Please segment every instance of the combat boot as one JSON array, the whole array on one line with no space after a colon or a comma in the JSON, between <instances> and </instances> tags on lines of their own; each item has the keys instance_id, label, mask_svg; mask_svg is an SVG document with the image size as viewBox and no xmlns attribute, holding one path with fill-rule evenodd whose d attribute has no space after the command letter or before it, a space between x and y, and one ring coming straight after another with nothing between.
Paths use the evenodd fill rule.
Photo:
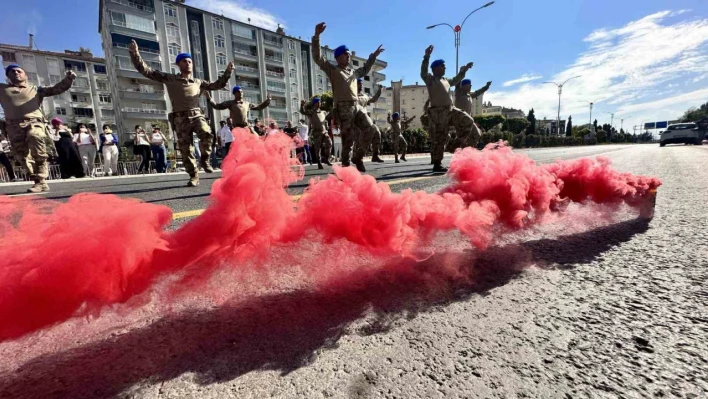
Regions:
<instances>
[{"instance_id":1,"label":"combat boot","mask_svg":"<svg viewBox=\"0 0 708 399\"><path fill-rule=\"evenodd\" d=\"M366 169L364 165L363 160L360 159L355 161L354 160L352 161L355 165L358 171L362 173L366 172Z\"/></svg>"},{"instance_id":2,"label":"combat boot","mask_svg":"<svg viewBox=\"0 0 708 399\"><path fill-rule=\"evenodd\" d=\"M398 155L395 155L395 163L400 163Z\"/></svg>"},{"instance_id":3,"label":"combat boot","mask_svg":"<svg viewBox=\"0 0 708 399\"><path fill-rule=\"evenodd\" d=\"M407 159L405 158L405 154L403 155L401 155L400 160L406 162L407 162Z\"/></svg>"},{"instance_id":4,"label":"combat boot","mask_svg":"<svg viewBox=\"0 0 708 399\"><path fill-rule=\"evenodd\" d=\"M436 173L443 173L448 171L448 168L442 166L441 163L436 163L438 162L434 163L433 172Z\"/></svg>"},{"instance_id":5,"label":"combat boot","mask_svg":"<svg viewBox=\"0 0 708 399\"><path fill-rule=\"evenodd\" d=\"M318 169L324 169L323 165L321 164L323 163L318 162L317 165L318 165Z\"/></svg>"},{"instance_id":6,"label":"combat boot","mask_svg":"<svg viewBox=\"0 0 708 399\"><path fill-rule=\"evenodd\" d=\"M190 178L187 184L188 187L195 187L199 185L199 178L196 172L195 174L190 175Z\"/></svg>"},{"instance_id":7,"label":"combat boot","mask_svg":"<svg viewBox=\"0 0 708 399\"><path fill-rule=\"evenodd\" d=\"M37 193L49 191L49 187L47 183L45 181L41 180L35 180L35 182L32 187L27 190L28 193Z\"/></svg>"},{"instance_id":8,"label":"combat boot","mask_svg":"<svg viewBox=\"0 0 708 399\"><path fill-rule=\"evenodd\" d=\"M377 150L372 154L372 158L371 161L374 162L380 163L384 163L384 160L379 157L378 150Z\"/></svg>"},{"instance_id":9,"label":"combat boot","mask_svg":"<svg viewBox=\"0 0 708 399\"><path fill-rule=\"evenodd\" d=\"M200 165L206 173L213 173L214 171L212 167L209 162L208 157L207 159L203 159L203 157L200 161Z\"/></svg>"}]
</instances>

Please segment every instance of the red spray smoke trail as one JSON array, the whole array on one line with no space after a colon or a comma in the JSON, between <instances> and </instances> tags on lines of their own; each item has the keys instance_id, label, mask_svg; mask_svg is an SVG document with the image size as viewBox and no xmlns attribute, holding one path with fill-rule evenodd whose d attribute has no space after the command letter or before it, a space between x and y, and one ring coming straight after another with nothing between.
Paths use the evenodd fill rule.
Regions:
<instances>
[{"instance_id":1,"label":"red spray smoke trail","mask_svg":"<svg viewBox=\"0 0 708 399\"><path fill-rule=\"evenodd\" d=\"M99 312L105 305L123 303L152 287L161 277L176 274L181 278L176 287L181 291L197 290L223 264L240 265L243 261L266 256L273 244L284 245L307 237L329 242L346 239L373 253L410 255L437 232L456 229L467 235L475 246L484 249L492 242L495 225L518 230L541 219L544 213L552 212L566 198L577 202L590 201L639 205L660 185L660 181L612 171L607 160L578 159L539 167L524 155L514 154L508 147L478 151L468 148L456 154L450 168L451 185L437 195L407 190L394 194L388 186L349 168L335 168L335 176L313 182L296 207L284 187L303 177L303 171L289 155L293 141L283 134L260 139L244 129L236 129L237 143L222 166L223 178L214 184L207 212L173 232L164 231L171 218L170 209L108 195L82 194L71 198L67 203L0 198L0 341L11 339L88 312Z\"/></svg>"}]
</instances>

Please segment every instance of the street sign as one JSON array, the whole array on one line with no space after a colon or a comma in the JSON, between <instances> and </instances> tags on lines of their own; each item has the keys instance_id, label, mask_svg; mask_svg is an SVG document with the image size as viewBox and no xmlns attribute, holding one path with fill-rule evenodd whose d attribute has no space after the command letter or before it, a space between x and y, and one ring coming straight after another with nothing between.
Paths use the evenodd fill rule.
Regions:
<instances>
[{"instance_id":1,"label":"street sign","mask_svg":"<svg viewBox=\"0 0 708 399\"><path fill-rule=\"evenodd\" d=\"M664 122L656 122L656 127L657 129L666 128L668 127L668 122L666 121L662 121Z\"/></svg>"},{"instance_id":2,"label":"street sign","mask_svg":"<svg viewBox=\"0 0 708 399\"><path fill-rule=\"evenodd\" d=\"M656 124L655 122L650 122L652 123L645 123L644 125L644 129L654 129Z\"/></svg>"}]
</instances>

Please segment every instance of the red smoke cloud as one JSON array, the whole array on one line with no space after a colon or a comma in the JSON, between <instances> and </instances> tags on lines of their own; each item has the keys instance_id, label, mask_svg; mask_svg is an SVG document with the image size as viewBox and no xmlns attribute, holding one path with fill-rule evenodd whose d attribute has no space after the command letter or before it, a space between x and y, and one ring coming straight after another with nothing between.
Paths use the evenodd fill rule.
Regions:
<instances>
[{"instance_id":1,"label":"red smoke cloud","mask_svg":"<svg viewBox=\"0 0 708 399\"><path fill-rule=\"evenodd\" d=\"M179 279L171 285L174 293L197 291L223 264L238 265L268 256L273 245L287 246L308 238L328 244L344 239L375 255L399 255L416 257L416 251L438 232L457 230L467 236L472 244L482 250L492 243L500 230L519 230L543 220L544 214L558 211L566 201L643 205L661 183L655 178L639 177L613 170L606 159L583 159L539 166L524 155L513 153L509 147L462 150L455 155L450 167L451 185L435 194L409 190L394 194L385 183L377 183L373 177L359 174L354 168L335 168L335 174L321 181L314 181L296 204L284 188L303 177L303 168L288 156L294 142L285 135L273 135L264 140L243 129L235 129L236 144L222 166L223 177L214 184L208 210L176 231L166 231L172 215L168 208L110 195L80 194L63 203L0 197L0 341L15 338L79 315L98 312L106 305L123 303L150 289L159 279L170 275Z\"/></svg>"}]
</instances>

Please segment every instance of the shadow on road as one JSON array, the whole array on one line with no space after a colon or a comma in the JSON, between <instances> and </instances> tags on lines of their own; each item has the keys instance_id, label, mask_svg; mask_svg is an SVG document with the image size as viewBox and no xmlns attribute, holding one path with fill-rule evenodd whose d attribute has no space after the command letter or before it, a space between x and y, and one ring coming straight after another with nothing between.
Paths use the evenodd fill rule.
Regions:
<instances>
[{"instance_id":1,"label":"shadow on road","mask_svg":"<svg viewBox=\"0 0 708 399\"><path fill-rule=\"evenodd\" d=\"M315 361L318 351L335 348L340 337L345 334L376 334L393 328L395 322L404 322L433 307L470 299L473 295L485 295L489 290L507 283L532 264L542 267L555 267L588 262L609 249L649 229L647 220L632 220L592 231L552 240L540 240L492 248L482 253L471 251L438 254L423 262L401 260L383 265L375 271L366 270L338 278L316 291L299 291L256 297L210 310L186 312L166 317L146 327L61 353L46 354L32 360L10 374L0 375L0 397L82 398L113 397L140 382L157 383L170 380L188 372L194 373L197 383L204 385L232 380L254 370L273 370L286 374ZM369 321L359 328L353 324L366 316Z\"/></svg>"}]
</instances>

